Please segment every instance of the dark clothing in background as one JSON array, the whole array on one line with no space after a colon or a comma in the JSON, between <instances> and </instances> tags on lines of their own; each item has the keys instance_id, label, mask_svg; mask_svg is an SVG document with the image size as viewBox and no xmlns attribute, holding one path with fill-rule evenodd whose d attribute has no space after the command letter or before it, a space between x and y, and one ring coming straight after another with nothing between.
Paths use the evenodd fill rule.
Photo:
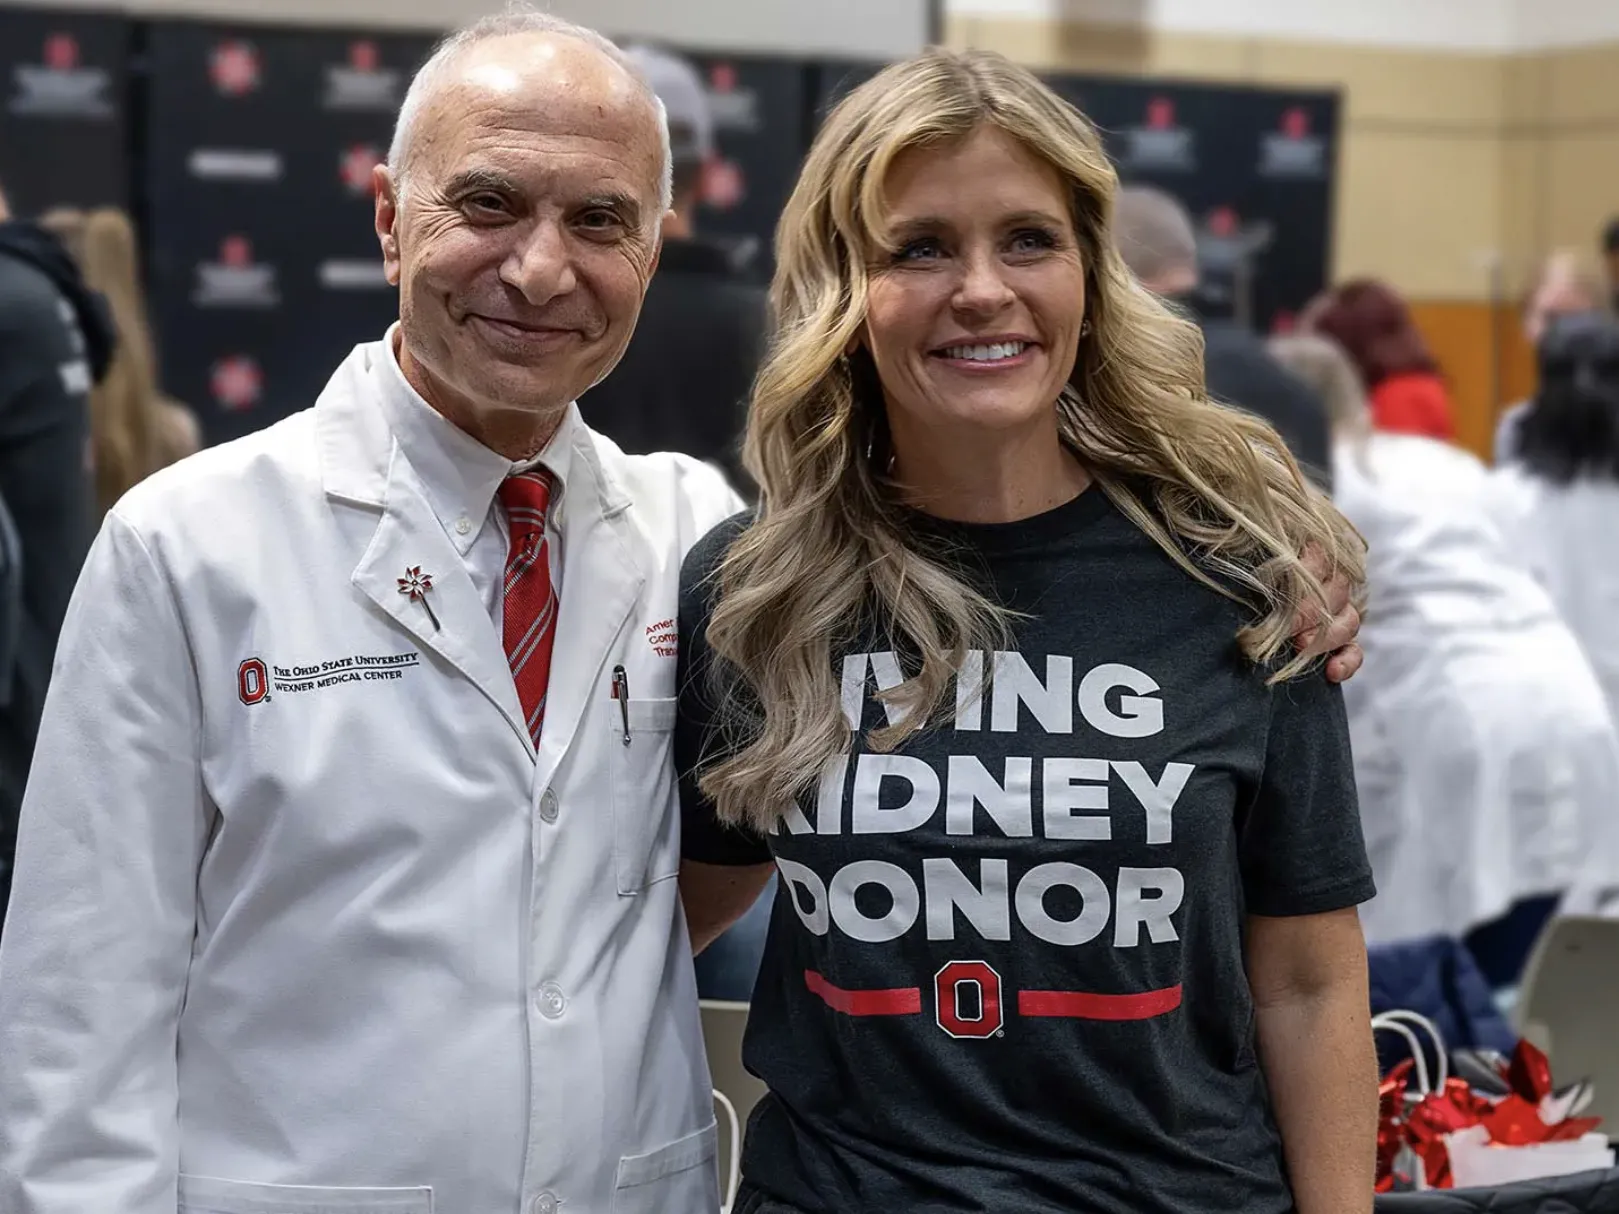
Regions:
<instances>
[{"instance_id":1,"label":"dark clothing in background","mask_svg":"<svg viewBox=\"0 0 1619 1214\"><path fill-rule=\"evenodd\" d=\"M766 299L763 289L739 278L723 248L698 240L669 240L664 244L660 265L651 282L636 331L623 358L607 379L580 399L584 421L634 455L671 450L719 465L740 493L749 494L752 486L740 466L740 443L747 402L765 343Z\"/></svg>"},{"instance_id":2,"label":"dark clothing in background","mask_svg":"<svg viewBox=\"0 0 1619 1214\"><path fill-rule=\"evenodd\" d=\"M1325 406L1313 389L1272 357L1260 336L1232 321L1207 321L1196 318L1203 329L1206 344L1205 365L1208 394L1215 400L1237 406L1262 418L1277 430L1291 453L1317 485L1330 491L1331 444L1330 427Z\"/></svg>"},{"instance_id":3,"label":"dark clothing in background","mask_svg":"<svg viewBox=\"0 0 1619 1214\"><path fill-rule=\"evenodd\" d=\"M16 635L14 667L0 681L10 691L0 708L0 908L7 897L16 825L60 628L92 534L92 491L88 465L90 435L88 393L110 363L116 339L103 300L85 287L73 262L54 237L30 222L0 222L0 498L15 530L20 568L14 612Z\"/></svg>"}]
</instances>

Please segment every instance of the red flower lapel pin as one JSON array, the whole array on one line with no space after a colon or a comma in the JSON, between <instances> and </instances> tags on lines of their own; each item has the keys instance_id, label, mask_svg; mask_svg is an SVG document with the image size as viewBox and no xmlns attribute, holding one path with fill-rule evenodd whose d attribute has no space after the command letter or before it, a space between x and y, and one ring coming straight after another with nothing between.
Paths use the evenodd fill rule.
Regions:
<instances>
[{"instance_id":1,"label":"red flower lapel pin","mask_svg":"<svg viewBox=\"0 0 1619 1214\"><path fill-rule=\"evenodd\" d=\"M412 602L422 602L436 631L441 627L427 596L433 588L433 574L424 571L419 565L406 568L406 576L397 579L399 592L409 597Z\"/></svg>"}]
</instances>

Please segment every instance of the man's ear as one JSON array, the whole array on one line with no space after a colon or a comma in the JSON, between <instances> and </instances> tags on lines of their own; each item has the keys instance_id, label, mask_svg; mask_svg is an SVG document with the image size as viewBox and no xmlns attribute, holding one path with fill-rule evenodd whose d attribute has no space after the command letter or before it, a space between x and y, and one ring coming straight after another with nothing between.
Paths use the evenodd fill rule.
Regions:
<instances>
[{"instance_id":1,"label":"man's ear","mask_svg":"<svg viewBox=\"0 0 1619 1214\"><path fill-rule=\"evenodd\" d=\"M386 165L378 165L373 170L372 183L375 200L374 225L380 243L386 277L390 285L397 287L400 282L402 265L398 234L401 206L401 192Z\"/></svg>"},{"instance_id":2,"label":"man's ear","mask_svg":"<svg viewBox=\"0 0 1619 1214\"><path fill-rule=\"evenodd\" d=\"M659 266L664 245L663 230L661 225L655 230L652 254L646 277L648 284L652 279Z\"/></svg>"}]
</instances>

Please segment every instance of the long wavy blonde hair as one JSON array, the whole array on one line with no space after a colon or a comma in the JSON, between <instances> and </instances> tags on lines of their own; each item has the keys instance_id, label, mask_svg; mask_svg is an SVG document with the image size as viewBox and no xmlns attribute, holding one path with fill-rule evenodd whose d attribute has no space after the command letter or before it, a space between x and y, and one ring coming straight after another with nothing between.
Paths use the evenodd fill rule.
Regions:
<instances>
[{"instance_id":1,"label":"long wavy blonde hair","mask_svg":"<svg viewBox=\"0 0 1619 1214\"><path fill-rule=\"evenodd\" d=\"M90 395L92 443L98 510L104 514L124 493L153 472L195 451L199 445L197 424L188 409L163 395L158 386L155 348L141 283L137 236L129 217L116 209L104 208L85 212L63 209L46 213L42 222L61 238L78 263L87 285L106 297L118 342L107 373Z\"/></svg>"},{"instance_id":2,"label":"long wavy blonde hair","mask_svg":"<svg viewBox=\"0 0 1619 1214\"><path fill-rule=\"evenodd\" d=\"M1117 181L1094 127L1028 72L996 54L932 50L887 69L846 98L823 125L779 225L772 299L776 330L750 405L745 458L762 491L758 518L733 544L718 571L717 600L709 623L722 725L719 752L700 775L723 820L767 831L851 741L833 663L835 644L852 642L863 620L881 620L909 664L903 684L881 694L901 721L872 732L869 744L888 750L937 717L967 652L1007 647L1011 615L966 582L957 567L913 540L899 487L886 476L884 404L874 365L863 348L846 357L865 321L869 276L885 257L885 180L896 158L912 148L961 139L988 125L1018 140L1071 184L1073 218L1087 271L1089 335L1056 407L1061 435L1104 493L1192 577L1254 608L1238 639L1247 658L1287 679L1309 665L1302 657L1279 663L1301 603L1325 602L1321 585L1299 559L1310 545L1358 584L1364 573L1364 548L1348 523L1308 484L1271 427L1207 401L1200 332L1138 286L1113 246L1110 217Z\"/></svg>"}]
</instances>

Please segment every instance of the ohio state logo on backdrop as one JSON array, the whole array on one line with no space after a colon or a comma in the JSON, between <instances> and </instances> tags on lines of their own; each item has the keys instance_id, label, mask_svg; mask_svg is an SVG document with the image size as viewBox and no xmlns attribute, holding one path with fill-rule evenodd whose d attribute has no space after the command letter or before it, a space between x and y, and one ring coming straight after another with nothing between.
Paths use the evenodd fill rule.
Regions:
<instances>
[{"instance_id":1,"label":"ohio state logo on backdrop","mask_svg":"<svg viewBox=\"0 0 1619 1214\"><path fill-rule=\"evenodd\" d=\"M360 39L350 43L347 63L327 66L325 70L325 91L323 105L327 110L394 112L398 107L402 94L402 77L398 71L384 68L378 43L369 39Z\"/></svg>"},{"instance_id":2,"label":"ohio state logo on backdrop","mask_svg":"<svg viewBox=\"0 0 1619 1214\"><path fill-rule=\"evenodd\" d=\"M1253 260L1273 243L1274 231L1272 225L1265 220L1246 222L1232 206L1221 206L1211 209L1197 234L1200 260L1206 269L1216 272L1228 272L1241 268L1249 268Z\"/></svg>"},{"instance_id":3,"label":"ohio state logo on backdrop","mask_svg":"<svg viewBox=\"0 0 1619 1214\"><path fill-rule=\"evenodd\" d=\"M1282 113L1278 130L1261 134L1259 173L1268 177L1316 179L1323 178L1327 172L1326 144L1324 139L1312 134L1309 109L1301 105L1290 107Z\"/></svg>"},{"instance_id":4,"label":"ohio state logo on backdrop","mask_svg":"<svg viewBox=\"0 0 1619 1214\"><path fill-rule=\"evenodd\" d=\"M237 38L219 43L211 52L208 69L210 78L221 96L239 97L260 88L262 76L259 53L251 43Z\"/></svg>"},{"instance_id":5,"label":"ohio state logo on backdrop","mask_svg":"<svg viewBox=\"0 0 1619 1214\"><path fill-rule=\"evenodd\" d=\"M1123 129L1125 148L1124 161L1132 169L1147 171L1174 172L1189 172L1197 167L1195 137L1192 131L1178 123L1174 99L1160 95L1149 99L1141 124Z\"/></svg>"},{"instance_id":6,"label":"ohio state logo on backdrop","mask_svg":"<svg viewBox=\"0 0 1619 1214\"><path fill-rule=\"evenodd\" d=\"M228 235L222 240L216 261L200 263L197 267L193 303L200 308L240 307L267 308L276 306L280 301L275 266L255 261L252 242L244 235Z\"/></svg>"},{"instance_id":7,"label":"ohio state logo on backdrop","mask_svg":"<svg viewBox=\"0 0 1619 1214\"><path fill-rule=\"evenodd\" d=\"M373 197L375 193L373 175L375 167L384 162L384 156L377 146L370 144L358 144L345 149L339 156L339 177L348 192L357 197Z\"/></svg>"},{"instance_id":8,"label":"ohio state logo on backdrop","mask_svg":"<svg viewBox=\"0 0 1619 1214\"><path fill-rule=\"evenodd\" d=\"M45 38L38 63L19 63L13 69L14 93L7 108L19 115L46 115L58 118L105 118L112 114L110 73L99 68L83 66L79 40L70 32L55 32Z\"/></svg>"},{"instance_id":9,"label":"ohio state logo on backdrop","mask_svg":"<svg viewBox=\"0 0 1619 1214\"><path fill-rule=\"evenodd\" d=\"M80 57L79 47L76 39L69 33L58 33L50 36L46 41L43 59L45 66L53 71L62 72L70 71L78 66Z\"/></svg>"},{"instance_id":10,"label":"ohio state logo on backdrop","mask_svg":"<svg viewBox=\"0 0 1619 1214\"><path fill-rule=\"evenodd\" d=\"M721 132L756 133L762 128L756 91L742 86L738 69L730 62L718 62L709 67L707 97L716 130Z\"/></svg>"},{"instance_id":11,"label":"ohio state logo on backdrop","mask_svg":"<svg viewBox=\"0 0 1619 1214\"><path fill-rule=\"evenodd\" d=\"M704 203L717 210L729 210L740 204L746 196L746 179L742 168L730 159L713 158L704 164L701 179L701 196Z\"/></svg>"},{"instance_id":12,"label":"ohio state logo on backdrop","mask_svg":"<svg viewBox=\"0 0 1619 1214\"><path fill-rule=\"evenodd\" d=\"M210 383L212 395L221 408L233 412L243 411L257 404L263 393L263 375L254 359L245 355L233 355L218 360L212 368Z\"/></svg>"}]
</instances>

